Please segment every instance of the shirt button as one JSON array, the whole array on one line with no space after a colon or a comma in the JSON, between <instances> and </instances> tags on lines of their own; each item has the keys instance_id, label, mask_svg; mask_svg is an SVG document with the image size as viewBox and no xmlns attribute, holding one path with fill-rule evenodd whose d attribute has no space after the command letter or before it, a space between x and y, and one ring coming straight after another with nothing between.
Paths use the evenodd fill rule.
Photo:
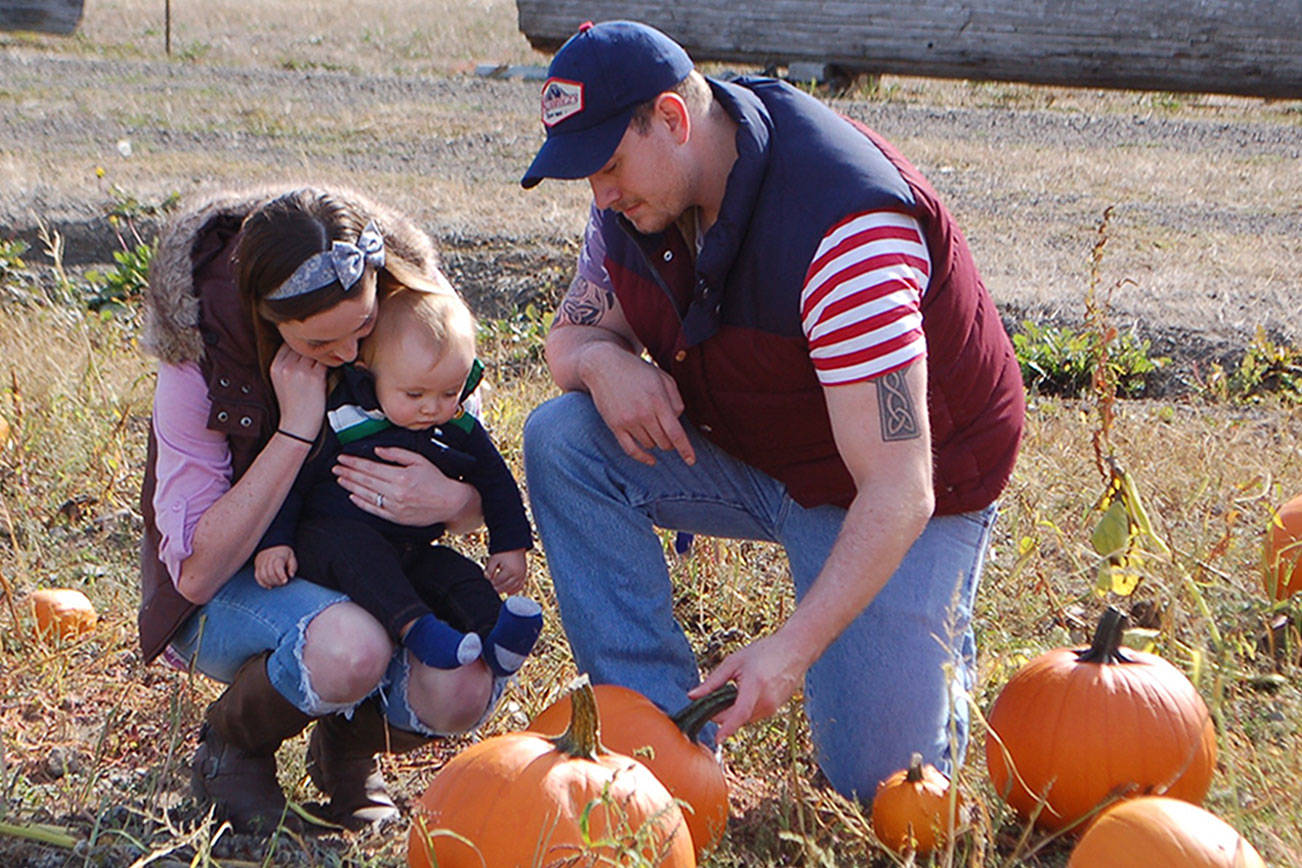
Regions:
<instances>
[{"instance_id":1,"label":"shirt button","mask_svg":"<svg viewBox=\"0 0 1302 868\"><path fill-rule=\"evenodd\" d=\"M228 412L224 411L219 411L216 417L219 422L226 422L229 418Z\"/></svg>"},{"instance_id":2,"label":"shirt button","mask_svg":"<svg viewBox=\"0 0 1302 868\"><path fill-rule=\"evenodd\" d=\"M705 424L698 426L702 432L707 433L712 432L712 426Z\"/></svg>"},{"instance_id":3,"label":"shirt button","mask_svg":"<svg viewBox=\"0 0 1302 868\"><path fill-rule=\"evenodd\" d=\"M241 392L246 395L250 393L251 388L248 384L241 386Z\"/></svg>"},{"instance_id":4,"label":"shirt button","mask_svg":"<svg viewBox=\"0 0 1302 868\"><path fill-rule=\"evenodd\" d=\"M252 420L249 416L245 416L240 419L240 425L243 427L248 427L252 424Z\"/></svg>"},{"instance_id":5,"label":"shirt button","mask_svg":"<svg viewBox=\"0 0 1302 868\"><path fill-rule=\"evenodd\" d=\"M221 377L219 380L219 385L223 387L227 387L231 384L229 378L225 377Z\"/></svg>"},{"instance_id":6,"label":"shirt button","mask_svg":"<svg viewBox=\"0 0 1302 868\"><path fill-rule=\"evenodd\" d=\"M665 262L670 262L673 258L673 253L669 250L665 250L663 254L663 258Z\"/></svg>"},{"instance_id":7,"label":"shirt button","mask_svg":"<svg viewBox=\"0 0 1302 868\"><path fill-rule=\"evenodd\" d=\"M685 350L679 350L674 357L675 361L681 362L685 359L687 354Z\"/></svg>"}]
</instances>

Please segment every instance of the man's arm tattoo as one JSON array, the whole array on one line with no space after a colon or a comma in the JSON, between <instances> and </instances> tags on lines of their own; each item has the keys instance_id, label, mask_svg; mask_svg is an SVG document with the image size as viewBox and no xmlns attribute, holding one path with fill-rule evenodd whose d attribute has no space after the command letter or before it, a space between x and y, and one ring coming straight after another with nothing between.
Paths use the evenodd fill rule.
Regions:
<instances>
[{"instance_id":1,"label":"man's arm tattoo","mask_svg":"<svg viewBox=\"0 0 1302 868\"><path fill-rule=\"evenodd\" d=\"M615 301L613 292L581 276L576 276L562 299L554 320L553 325L563 322L579 325L598 325L613 307Z\"/></svg>"},{"instance_id":2,"label":"man's arm tattoo","mask_svg":"<svg viewBox=\"0 0 1302 868\"><path fill-rule=\"evenodd\" d=\"M920 436L919 422L915 411L912 397L903 371L895 371L884 375L876 380L882 439L887 442L914 439Z\"/></svg>"}]
</instances>

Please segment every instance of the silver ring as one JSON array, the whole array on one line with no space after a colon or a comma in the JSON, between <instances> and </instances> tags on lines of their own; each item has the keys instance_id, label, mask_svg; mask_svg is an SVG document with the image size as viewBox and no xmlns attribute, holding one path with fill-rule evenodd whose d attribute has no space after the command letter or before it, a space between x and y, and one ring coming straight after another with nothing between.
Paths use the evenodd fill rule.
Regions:
<instances>
[{"instance_id":1,"label":"silver ring","mask_svg":"<svg viewBox=\"0 0 1302 868\"><path fill-rule=\"evenodd\" d=\"M384 504L384 497L382 493L377 493L376 496L376 500L375 500L377 508L383 508Z\"/></svg>"}]
</instances>

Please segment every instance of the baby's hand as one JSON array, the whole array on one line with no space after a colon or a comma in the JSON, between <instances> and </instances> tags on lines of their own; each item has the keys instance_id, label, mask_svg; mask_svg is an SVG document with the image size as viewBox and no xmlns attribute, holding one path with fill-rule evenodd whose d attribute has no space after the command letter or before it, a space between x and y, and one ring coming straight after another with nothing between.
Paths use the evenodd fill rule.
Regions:
<instances>
[{"instance_id":1,"label":"baby's hand","mask_svg":"<svg viewBox=\"0 0 1302 868\"><path fill-rule=\"evenodd\" d=\"M263 588L272 588L282 586L297 573L296 558L292 547L285 545L277 545L262 550L257 553L254 561L256 582Z\"/></svg>"},{"instance_id":2,"label":"baby's hand","mask_svg":"<svg viewBox=\"0 0 1302 868\"><path fill-rule=\"evenodd\" d=\"M485 576L499 594L508 595L516 594L523 590L526 584L527 572L526 551L522 549L491 554L485 565Z\"/></svg>"}]
</instances>

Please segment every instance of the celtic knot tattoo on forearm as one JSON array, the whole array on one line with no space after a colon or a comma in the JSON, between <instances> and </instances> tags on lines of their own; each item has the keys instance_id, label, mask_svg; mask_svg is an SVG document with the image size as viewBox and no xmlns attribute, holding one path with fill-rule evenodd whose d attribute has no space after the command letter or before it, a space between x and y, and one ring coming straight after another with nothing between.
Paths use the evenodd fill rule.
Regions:
<instances>
[{"instance_id":1,"label":"celtic knot tattoo on forearm","mask_svg":"<svg viewBox=\"0 0 1302 868\"><path fill-rule=\"evenodd\" d=\"M911 394L903 371L896 371L884 375L876 380L882 439L887 442L914 439L920 436L919 424Z\"/></svg>"},{"instance_id":2,"label":"celtic knot tattoo on forearm","mask_svg":"<svg viewBox=\"0 0 1302 868\"><path fill-rule=\"evenodd\" d=\"M553 324L564 322L579 325L597 325L613 307L615 299L611 291L582 277L576 276L559 306Z\"/></svg>"}]
</instances>

